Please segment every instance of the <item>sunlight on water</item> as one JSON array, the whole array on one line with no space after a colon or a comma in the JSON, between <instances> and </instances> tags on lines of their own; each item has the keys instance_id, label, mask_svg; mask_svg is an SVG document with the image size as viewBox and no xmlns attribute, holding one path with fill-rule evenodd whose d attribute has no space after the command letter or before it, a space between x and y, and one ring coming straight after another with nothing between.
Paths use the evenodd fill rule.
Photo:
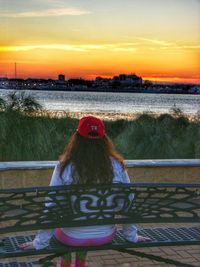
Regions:
<instances>
[{"instance_id":1,"label":"sunlight on water","mask_svg":"<svg viewBox=\"0 0 200 267\"><path fill-rule=\"evenodd\" d=\"M167 94L154 94L132 93L110 93L88 92L72 92L50 91L36 91L26 90L27 94L33 95L43 106L47 110L53 111L60 110L70 112L106 112L127 113L146 112L161 113L170 112L172 108L176 107L181 109L185 113L190 114L194 114L200 111L200 95L189 95ZM0 90L0 96L5 97L11 90Z\"/></svg>"}]
</instances>

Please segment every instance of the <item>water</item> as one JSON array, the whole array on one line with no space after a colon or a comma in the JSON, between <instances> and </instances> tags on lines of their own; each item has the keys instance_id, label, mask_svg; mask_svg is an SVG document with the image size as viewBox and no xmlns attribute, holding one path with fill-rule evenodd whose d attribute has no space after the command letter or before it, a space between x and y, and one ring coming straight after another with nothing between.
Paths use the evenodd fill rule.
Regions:
<instances>
[{"instance_id":1,"label":"water","mask_svg":"<svg viewBox=\"0 0 200 267\"><path fill-rule=\"evenodd\" d=\"M40 91L26 90L26 93L33 95L38 102L42 104L45 110L55 111L59 110L71 112L95 112L126 113L147 112L162 113L166 113L170 112L172 108L176 107L181 109L184 113L189 114L195 114L200 111L200 95L189 95L167 94L155 94L133 93L122 93L88 92L72 92L50 91ZM0 97L5 97L11 90L0 89Z\"/></svg>"}]
</instances>

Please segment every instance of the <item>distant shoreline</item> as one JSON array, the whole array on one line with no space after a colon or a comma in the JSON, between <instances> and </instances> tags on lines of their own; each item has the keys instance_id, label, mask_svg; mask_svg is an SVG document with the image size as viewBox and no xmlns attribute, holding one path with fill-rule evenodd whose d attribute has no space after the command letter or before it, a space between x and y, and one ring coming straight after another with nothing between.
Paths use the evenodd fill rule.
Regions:
<instances>
[{"instance_id":1,"label":"distant shoreline","mask_svg":"<svg viewBox=\"0 0 200 267\"><path fill-rule=\"evenodd\" d=\"M61 89L53 89L53 90L49 88L50 89L41 89L31 88L27 89L11 88L0 88L0 90L7 90L26 91L30 91L28 90L35 91L40 91L59 92L74 92L99 93L97 92L102 93L135 93L154 94L167 94L186 95L200 95L200 92L181 92L173 91L167 92L163 91L149 90L148 91L144 90L136 90L122 89L114 90L102 89L98 90L80 89L71 90Z\"/></svg>"}]
</instances>

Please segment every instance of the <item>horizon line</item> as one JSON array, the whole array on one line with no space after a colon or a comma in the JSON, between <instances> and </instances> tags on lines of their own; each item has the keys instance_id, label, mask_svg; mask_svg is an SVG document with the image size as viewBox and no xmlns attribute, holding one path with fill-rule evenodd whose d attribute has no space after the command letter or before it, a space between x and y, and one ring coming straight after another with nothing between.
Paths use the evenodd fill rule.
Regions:
<instances>
[{"instance_id":1,"label":"horizon line","mask_svg":"<svg viewBox=\"0 0 200 267\"><path fill-rule=\"evenodd\" d=\"M159 77L151 76L153 77L145 76L143 77L138 75L134 73L127 74L123 73L119 73L121 74L113 75L114 76L108 75L99 75L95 76L95 78L87 77L87 75L83 76L84 77L78 76L74 76L70 77L67 79L64 80L67 81L71 79L76 79L94 81L97 77L101 77L103 79L111 79L122 74L129 75L135 75L140 78L142 78L143 81L149 81L155 83L168 83L187 84L193 84L200 85L200 78L190 78L172 77ZM9 79L21 79L25 80L30 79L36 79L50 80L48 79L56 80L58 79L58 75L62 75L66 76L65 74L61 73L59 74L58 74L56 78L51 76L35 77L14 77L15 76L13 73L13 77L3 76L0 76L0 79L6 78Z\"/></svg>"}]
</instances>

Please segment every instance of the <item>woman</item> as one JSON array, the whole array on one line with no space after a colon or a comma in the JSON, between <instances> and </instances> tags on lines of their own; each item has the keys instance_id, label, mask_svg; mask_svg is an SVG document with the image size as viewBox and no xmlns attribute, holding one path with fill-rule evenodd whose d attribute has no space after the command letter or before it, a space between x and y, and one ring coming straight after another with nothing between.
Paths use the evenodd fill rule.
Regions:
<instances>
[{"instance_id":1,"label":"woman","mask_svg":"<svg viewBox=\"0 0 200 267\"><path fill-rule=\"evenodd\" d=\"M126 171L122 157L115 151L113 144L106 134L103 121L98 118L91 116L81 118L76 131L72 136L70 141L60 158L59 164L55 167L51 181L49 186L54 186L72 184L95 184L130 183L128 175ZM66 228L39 231L32 243L31 241L18 246L23 249L28 249L32 248L39 249L45 248L49 244L50 238L54 235L61 242L65 244L75 246L100 245L108 243L112 241L115 235L116 230L114 225L108 225L104 226L94 226ZM123 232L126 239L133 242L139 242L149 240L149 238L137 235L137 228L133 225L123 225ZM85 265L86 253L82 252L83 253L76 253L75 267L79 266L84 267ZM68 254L62 259L61 266L71 266L71 255Z\"/></svg>"}]
</instances>

